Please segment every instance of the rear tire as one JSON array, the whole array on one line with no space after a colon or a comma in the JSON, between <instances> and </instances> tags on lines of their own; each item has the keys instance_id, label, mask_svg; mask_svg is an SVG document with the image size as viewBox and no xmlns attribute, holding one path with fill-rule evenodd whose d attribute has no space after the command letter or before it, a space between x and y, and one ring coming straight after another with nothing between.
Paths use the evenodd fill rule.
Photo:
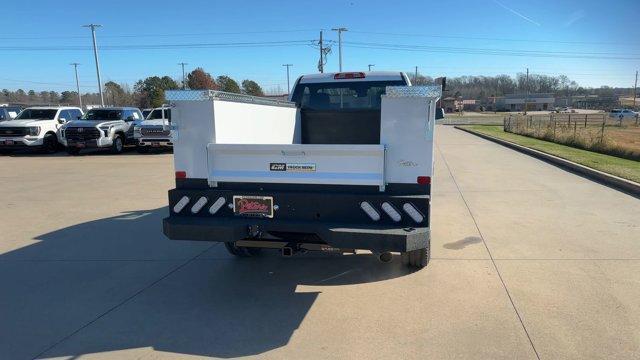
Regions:
<instances>
[{"instance_id":1,"label":"rear tire","mask_svg":"<svg viewBox=\"0 0 640 360\"><path fill-rule=\"evenodd\" d=\"M259 255L261 253L261 249L259 248L240 247L235 245L235 242L225 242L225 247L229 253L235 256L240 257L250 257Z\"/></svg>"},{"instance_id":2,"label":"rear tire","mask_svg":"<svg viewBox=\"0 0 640 360\"><path fill-rule=\"evenodd\" d=\"M120 135L115 135L111 148L111 153L114 154L120 154L123 152L124 146L124 141L122 136Z\"/></svg>"},{"instance_id":3,"label":"rear tire","mask_svg":"<svg viewBox=\"0 0 640 360\"><path fill-rule=\"evenodd\" d=\"M419 249L407 252L401 253L401 260L402 264L414 268L421 269L427 266L430 260L430 249L428 246L427 248Z\"/></svg>"}]
</instances>

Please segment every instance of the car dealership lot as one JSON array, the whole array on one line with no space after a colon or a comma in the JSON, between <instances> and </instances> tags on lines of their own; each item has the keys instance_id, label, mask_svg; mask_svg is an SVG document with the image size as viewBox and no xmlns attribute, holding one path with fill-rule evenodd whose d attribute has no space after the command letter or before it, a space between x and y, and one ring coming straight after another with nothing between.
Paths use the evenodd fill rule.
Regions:
<instances>
[{"instance_id":1,"label":"car dealership lot","mask_svg":"<svg viewBox=\"0 0 640 360\"><path fill-rule=\"evenodd\" d=\"M255 259L234 259L218 244L168 241L161 232L161 219L168 213L166 191L173 186L173 171L171 154L126 155L91 154L81 157L32 155L0 156L0 229L0 358L123 358L218 357L255 356L271 358L545 358L636 358L640 357L640 200L453 128L437 127L437 147L432 214L432 261L426 269L412 273L401 266L396 256L392 264L383 264L365 254L342 256L308 254L284 260L274 254Z\"/></svg>"}]
</instances>

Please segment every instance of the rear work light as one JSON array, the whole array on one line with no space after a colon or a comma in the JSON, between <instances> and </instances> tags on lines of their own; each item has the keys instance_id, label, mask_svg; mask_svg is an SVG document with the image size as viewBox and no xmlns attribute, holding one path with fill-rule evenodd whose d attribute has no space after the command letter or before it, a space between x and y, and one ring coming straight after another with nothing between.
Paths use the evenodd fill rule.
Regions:
<instances>
[{"instance_id":1,"label":"rear work light","mask_svg":"<svg viewBox=\"0 0 640 360\"><path fill-rule=\"evenodd\" d=\"M365 78L365 73L363 72L344 72L340 73L336 73L333 78L337 80L342 79L356 79Z\"/></svg>"},{"instance_id":2,"label":"rear work light","mask_svg":"<svg viewBox=\"0 0 640 360\"><path fill-rule=\"evenodd\" d=\"M205 197L203 196L201 197L200 197L198 201L192 206L191 211L191 212L195 214L198 213L207 202L209 200Z\"/></svg>"},{"instance_id":3,"label":"rear work light","mask_svg":"<svg viewBox=\"0 0 640 360\"><path fill-rule=\"evenodd\" d=\"M431 178L428 176L418 176L417 179L417 183L420 185L429 185L431 182Z\"/></svg>"},{"instance_id":4,"label":"rear work light","mask_svg":"<svg viewBox=\"0 0 640 360\"><path fill-rule=\"evenodd\" d=\"M186 172L187 171L176 171L175 174L175 178L178 179L185 179L187 177Z\"/></svg>"},{"instance_id":5,"label":"rear work light","mask_svg":"<svg viewBox=\"0 0 640 360\"><path fill-rule=\"evenodd\" d=\"M372 205L365 201L362 201L360 205L361 209L374 221L379 221L381 217L380 216L380 215Z\"/></svg>"},{"instance_id":6,"label":"rear work light","mask_svg":"<svg viewBox=\"0 0 640 360\"><path fill-rule=\"evenodd\" d=\"M183 209L189 202L191 200L186 196L184 196L174 205L173 210L176 213L180 213Z\"/></svg>"}]
</instances>

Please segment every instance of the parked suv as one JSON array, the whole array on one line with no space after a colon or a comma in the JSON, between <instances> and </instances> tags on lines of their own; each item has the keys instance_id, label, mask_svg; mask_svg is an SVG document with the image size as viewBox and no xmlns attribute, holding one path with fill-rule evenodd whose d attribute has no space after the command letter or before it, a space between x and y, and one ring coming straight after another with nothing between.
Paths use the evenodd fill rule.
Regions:
<instances>
[{"instance_id":1,"label":"parked suv","mask_svg":"<svg viewBox=\"0 0 640 360\"><path fill-rule=\"evenodd\" d=\"M0 106L0 122L13 119L18 115L22 109L20 107L12 106Z\"/></svg>"},{"instance_id":2,"label":"parked suv","mask_svg":"<svg viewBox=\"0 0 640 360\"><path fill-rule=\"evenodd\" d=\"M67 152L72 155L77 155L83 148L109 148L113 154L117 154L121 153L127 144L135 144L135 140L133 136L134 123L143 119L141 111L137 108L127 107L112 107L108 108L98 108L89 110L82 119L70 122L63 128L60 134L60 140L67 148Z\"/></svg>"},{"instance_id":3,"label":"parked suv","mask_svg":"<svg viewBox=\"0 0 640 360\"><path fill-rule=\"evenodd\" d=\"M609 117L621 120L625 118L635 118L639 114L629 109L614 109L609 113Z\"/></svg>"},{"instance_id":4,"label":"parked suv","mask_svg":"<svg viewBox=\"0 0 640 360\"><path fill-rule=\"evenodd\" d=\"M0 122L0 148L4 150L9 150L31 148L36 148L48 153L52 153L57 151L59 147L57 135L61 127L69 121L81 118L83 114L79 107L30 107L23 110L13 119Z\"/></svg>"},{"instance_id":5,"label":"parked suv","mask_svg":"<svg viewBox=\"0 0 640 360\"><path fill-rule=\"evenodd\" d=\"M167 107L160 107L152 110L145 120L135 125L134 130L134 136L138 142L137 150L141 153L147 152L150 147L163 147L172 146L170 131L168 127L171 121L171 109Z\"/></svg>"}]
</instances>

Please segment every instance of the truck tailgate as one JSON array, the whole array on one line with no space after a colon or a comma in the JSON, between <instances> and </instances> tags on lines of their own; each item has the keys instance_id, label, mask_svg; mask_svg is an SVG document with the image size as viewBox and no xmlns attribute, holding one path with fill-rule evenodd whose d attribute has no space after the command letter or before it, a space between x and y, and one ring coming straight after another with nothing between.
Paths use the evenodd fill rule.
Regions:
<instances>
[{"instance_id":1,"label":"truck tailgate","mask_svg":"<svg viewBox=\"0 0 640 360\"><path fill-rule=\"evenodd\" d=\"M385 149L383 145L341 145L281 144L219 144L211 143L207 145L208 181L211 186L216 186L217 182L278 183L305 184L361 185L374 185L384 189Z\"/></svg>"}]
</instances>

